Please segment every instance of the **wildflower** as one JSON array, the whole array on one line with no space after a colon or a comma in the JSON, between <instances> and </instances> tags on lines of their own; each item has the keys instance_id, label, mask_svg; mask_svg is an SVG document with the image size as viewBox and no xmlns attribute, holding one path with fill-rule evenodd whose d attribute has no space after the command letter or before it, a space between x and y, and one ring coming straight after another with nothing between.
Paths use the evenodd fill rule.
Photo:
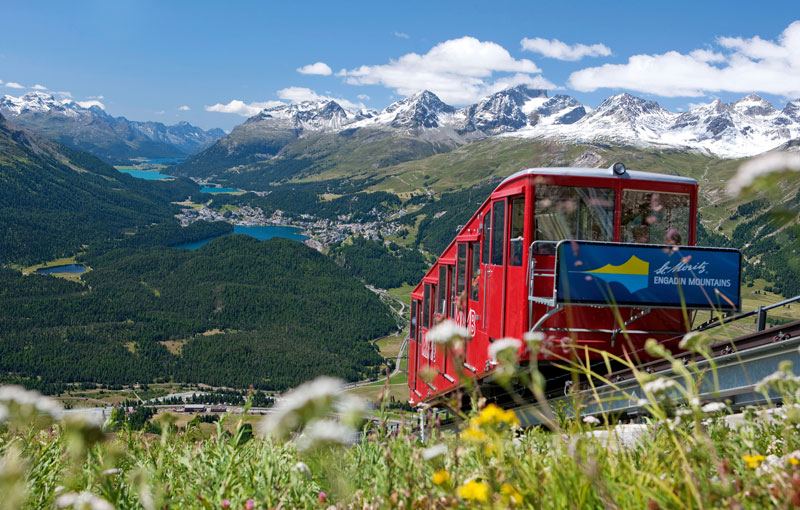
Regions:
<instances>
[{"instance_id":1,"label":"wildflower","mask_svg":"<svg viewBox=\"0 0 800 510\"><path fill-rule=\"evenodd\" d=\"M594 416L587 416L583 418L583 422L588 424L595 425L599 424L600 420Z\"/></svg>"},{"instance_id":2,"label":"wildflower","mask_svg":"<svg viewBox=\"0 0 800 510\"><path fill-rule=\"evenodd\" d=\"M306 463L299 461L293 466L292 471L296 472L302 475L307 478L311 478L311 473L310 469Z\"/></svg>"},{"instance_id":3,"label":"wildflower","mask_svg":"<svg viewBox=\"0 0 800 510\"><path fill-rule=\"evenodd\" d=\"M462 440L470 442L474 442L479 443L486 441L488 437L485 432L476 426L471 426L461 432L460 436Z\"/></svg>"},{"instance_id":4,"label":"wildflower","mask_svg":"<svg viewBox=\"0 0 800 510\"><path fill-rule=\"evenodd\" d=\"M529 331L523 335L523 339L528 346L531 351L537 351L545 339L544 333L540 332L533 332Z\"/></svg>"},{"instance_id":5,"label":"wildflower","mask_svg":"<svg viewBox=\"0 0 800 510\"><path fill-rule=\"evenodd\" d=\"M309 423L305 429L303 434L298 440L298 448L301 450L307 450L321 445L330 444L349 445L353 443L357 436L356 430L351 427L330 419L317 419Z\"/></svg>"},{"instance_id":6,"label":"wildflower","mask_svg":"<svg viewBox=\"0 0 800 510\"><path fill-rule=\"evenodd\" d=\"M460 498L473 501L484 502L488 501L489 487L487 483L481 481L471 480L458 489L458 495Z\"/></svg>"},{"instance_id":7,"label":"wildflower","mask_svg":"<svg viewBox=\"0 0 800 510\"><path fill-rule=\"evenodd\" d=\"M104 476L110 476L115 475L120 473L122 471L118 468L111 468L113 469L108 469L103 471L102 474Z\"/></svg>"},{"instance_id":8,"label":"wildflower","mask_svg":"<svg viewBox=\"0 0 800 510\"><path fill-rule=\"evenodd\" d=\"M469 338L471 336L466 328L460 326L451 320L445 320L432 328L426 335L426 339L432 343L442 345L449 345L458 340Z\"/></svg>"},{"instance_id":9,"label":"wildflower","mask_svg":"<svg viewBox=\"0 0 800 510\"><path fill-rule=\"evenodd\" d=\"M788 459L789 463L793 466L798 466L796 465L800 464L800 460L797 458L793 456L790 456Z\"/></svg>"},{"instance_id":10,"label":"wildflower","mask_svg":"<svg viewBox=\"0 0 800 510\"><path fill-rule=\"evenodd\" d=\"M448 471L444 469L442 469L435 472L432 477L432 480L435 485L439 486L450 483L451 477Z\"/></svg>"},{"instance_id":11,"label":"wildflower","mask_svg":"<svg viewBox=\"0 0 800 510\"><path fill-rule=\"evenodd\" d=\"M69 493L59 496L55 501L55 505L59 508L66 508L71 507L76 510L114 510L113 505L104 499L87 492L80 493Z\"/></svg>"},{"instance_id":12,"label":"wildflower","mask_svg":"<svg viewBox=\"0 0 800 510\"><path fill-rule=\"evenodd\" d=\"M749 467L754 469L758 467L766 458L765 456L758 454L754 455L747 455L743 456L743 460L747 463Z\"/></svg>"},{"instance_id":13,"label":"wildflower","mask_svg":"<svg viewBox=\"0 0 800 510\"><path fill-rule=\"evenodd\" d=\"M501 487L500 491L506 501L508 501L514 504L518 504L522 503L522 496L520 492L510 484L504 483Z\"/></svg>"},{"instance_id":14,"label":"wildflower","mask_svg":"<svg viewBox=\"0 0 800 510\"><path fill-rule=\"evenodd\" d=\"M701 408L702 412L707 413L713 413L721 411L726 409L726 405L721 402L713 402L706 404Z\"/></svg>"},{"instance_id":15,"label":"wildflower","mask_svg":"<svg viewBox=\"0 0 800 510\"><path fill-rule=\"evenodd\" d=\"M230 501L227 499L223 499L221 503L221 506L224 508L229 508L230 506Z\"/></svg>"},{"instance_id":16,"label":"wildflower","mask_svg":"<svg viewBox=\"0 0 800 510\"><path fill-rule=\"evenodd\" d=\"M301 425L328 413L343 390L343 380L324 376L308 382L286 393L273 408L273 412L262 420L259 426L259 430L262 434L269 435L282 436Z\"/></svg>"},{"instance_id":17,"label":"wildflower","mask_svg":"<svg viewBox=\"0 0 800 510\"><path fill-rule=\"evenodd\" d=\"M324 491L320 491L318 494L318 500L321 505L327 501L327 495Z\"/></svg>"},{"instance_id":18,"label":"wildflower","mask_svg":"<svg viewBox=\"0 0 800 510\"><path fill-rule=\"evenodd\" d=\"M655 379L644 384L643 388L645 392L656 394L664 392L675 385L675 381L661 377Z\"/></svg>"},{"instance_id":19,"label":"wildflower","mask_svg":"<svg viewBox=\"0 0 800 510\"><path fill-rule=\"evenodd\" d=\"M712 340L710 336L702 332L693 331L686 334L679 343L678 348L694 352L706 352L712 342Z\"/></svg>"},{"instance_id":20,"label":"wildflower","mask_svg":"<svg viewBox=\"0 0 800 510\"><path fill-rule=\"evenodd\" d=\"M654 338L648 338L645 343L645 349L647 353L651 356L655 358L664 358L670 356L670 351L668 350Z\"/></svg>"},{"instance_id":21,"label":"wildflower","mask_svg":"<svg viewBox=\"0 0 800 510\"><path fill-rule=\"evenodd\" d=\"M519 425L520 422L513 410L504 410L492 403L489 403L478 415L474 420L479 425L487 425L494 426L502 424L510 425Z\"/></svg>"},{"instance_id":22,"label":"wildflower","mask_svg":"<svg viewBox=\"0 0 800 510\"><path fill-rule=\"evenodd\" d=\"M366 417L370 410L369 402L365 399L351 394L342 394L335 402L334 407L336 411L340 416L340 420L344 423L353 427L358 428Z\"/></svg>"},{"instance_id":23,"label":"wildflower","mask_svg":"<svg viewBox=\"0 0 800 510\"><path fill-rule=\"evenodd\" d=\"M784 152L772 152L749 161L741 165L736 174L728 183L727 192L732 196L737 196L745 189L752 185L756 178L778 172L793 171L800 171L800 154Z\"/></svg>"},{"instance_id":24,"label":"wildflower","mask_svg":"<svg viewBox=\"0 0 800 510\"><path fill-rule=\"evenodd\" d=\"M63 412L63 408L56 400L43 396L37 391L29 390L17 385L8 385L6 386L0 386L0 403L3 404L0 408L0 415L4 414L8 417L15 408L22 410L24 414L28 414L32 410L37 413L49 416L52 420L58 420L61 416Z\"/></svg>"},{"instance_id":25,"label":"wildflower","mask_svg":"<svg viewBox=\"0 0 800 510\"><path fill-rule=\"evenodd\" d=\"M245 504L245 510L253 510L255 507L255 503L253 499L247 499L246 503Z\"/></svg>"},{"instance_id":26,"label":"wildflower","mask_svg":"<svg viewBox=\"0 0 800 510\"><path fill-rule=\"evenodd\" d=\"M422 458L427 461L434 459L447 453L447 449L446 445L442 444L437 444L428 448L427 448L421 452Z\"/></svg>"},{"instance_id":27,"label":"wildflower","mask_svg":"<svg viewBox=\"0 0 800 510\"><path fill-rule=\"evenodd\" d=\"M514 354L516 354L522 346L522 342L520 340L513 338L502 338L490 344L488 348L488 355L490 359L496 362L500 354L507 350L513 350Z\"/></svg>"}]
</instances>

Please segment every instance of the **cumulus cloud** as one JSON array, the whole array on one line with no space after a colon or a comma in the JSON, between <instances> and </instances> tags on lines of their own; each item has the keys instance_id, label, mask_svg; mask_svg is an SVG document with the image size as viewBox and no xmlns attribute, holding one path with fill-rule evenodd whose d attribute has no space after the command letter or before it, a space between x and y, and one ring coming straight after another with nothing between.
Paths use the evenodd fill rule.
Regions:
<instances>
[{"instance_id":1,"label":"cumulus cloud","mask_svg":"<svg viewBox=\"0 0 800 510\"><path fill-rule=\"evenodd\" d=\"M326 63L322 62L317 62L315 63L304 66L297 69L297 72L308 75L317 75L328 76L332 74L332 70Z\"/></svg>"},{"instance_id":2,"label":"cumulus cloud","mask_svg":"<svg viewBox=\"0 0 800 510\"><path fill-rule=\"evenodd\" d=\"M14 82L8 82L4 85L9 88L19 89L23 89L26 88L22 85L18 83Z\"/></svg>"},{"instance_id":3,"label":"cumulus cloud","mask_svg":"<svg viewBox=\"0 0 800 510\"><path fill-rule=\"evenodd\" d=\"M32 89L41 91L48 90L47 87L44 86L40 84L35 84L32 88Z\"/></svg>"},{"instance_id":4,"label":"cumulus cloud","mask_svg":"<svg viewBox=\"0 0 800 510\"><path fill-rule=\"evenodd\" d=\"M404 39L408 39L411 37L407 34L402 32L396 31L392 34L396 37Z\"/></svg>"},{"instance_id":5,"label":"cumulus cloud","mask_svg":"<svg viewBox=\"0 0 800 510\"><path fill-rule=\"evenodd\" d=\"M340 98L336 98L319 94L308 88L292 86L277 91L278 98L294 103L305 101L312 101L331 100L336 102L342 107L347 109L356 110L365 108L364 103L355 103L346 99Z\"/></svg>"},{"instance_id":6,"label":"cumulus cloud","mask_svg":"<svg viewBox=\"0 0 800 510\"><path fill-rule=\"evenodd\" d=\"M65 91L58 91L50 93L53 94L51 95L58 96L64 98L71 98L72 96L71 92ZM89 99L103 99L103 96L96 96L98 97L89 96Z\"/></svg>"},{"instance_id":7,"label":"cumulus cloud","mask_svg":"<svg viewBox=\"0 0 800 510\"><path fill-rule=\"evenodd\" d=\"M371 99L369 95L365 94L360 94L356 96L358 97L357 98L362 100L363 101L367 101Z\"/></svg>"},{"instance_id":8,"label":"cumulus cloud","mask_svg":"<svg viewBox=\"0 0 800 510\"><path fill-rule=\"evenodd\" d=\"M576 61L586 57L590 57L607 56L611 55L611 50L603 44L597 44L587 45L579 43L573 45L569 45L557 39L550 40L542 38L522 38L521 45L523 50L539 53L545 57L568 61Z\"/></svg>"},{"instance_id":9,"label":"cumulus cloud","mask_svg":"<svg viewBox=\"0 0 800 510\"><path fill-rule=\"evenodd\" d=\"M245 103L240 100L231 100L229 103L225 104L218 103L214 105L204 107L205 111L214 112L236 114L245 117L250 117L257 114L264 109L273 107L285 104L280 101L275 101L257 102Z\"/></svg>"},{"instance_id":10,"label":"cumulus cloud","mask_svg":"<svg viewBox=\"0 0 800 510\"><path fill-rule=\"evenodd\" d=\"M687 54L671 51L663 54L631 56L626 64L611 64L579 70L571 74L568 81L569 86L577 90L586 92L604 88L620 88L669 97L697 97L716 92L762 92L788 97L800 97L800 21L795 21L786 28L776 41L764 40L757 36L751 38L731 37L721 37L715 42L721 50L716 52L706 49L696 50Z\"/></svg>"},{"instance_id":11,"label":"cumulus cloud","mask_svg":"<svg viewBox=\"0 0 800 510\"><path fill-rule=\"evenodd\" d=\"M507 50L494 42L482 41L472 37L462 37L437 44L425 54L410 53L383 65L363 65L354 69L341 71L338 75L344 77L347 83L355 85L381 85L394 89L398 94L406 96L424 89L432 91L444 101L453 104L466 104L474 102L490 93L494 84L492 79L496 73L538 74L542 71L529 59L514 59ZM549 88L554 88L553 84L539 76L539 82Z\"/></svg>"},{"instance_id":12,"label":"cumulus cloud","mask_svg":"<svg viewBox=\"0 0 800 510\"><path fill-rule=\"evenodd\" d=\"M179 111L189 111L192 109L187 105L183 105L178 108Z\"/></svg>"}]
</instances>

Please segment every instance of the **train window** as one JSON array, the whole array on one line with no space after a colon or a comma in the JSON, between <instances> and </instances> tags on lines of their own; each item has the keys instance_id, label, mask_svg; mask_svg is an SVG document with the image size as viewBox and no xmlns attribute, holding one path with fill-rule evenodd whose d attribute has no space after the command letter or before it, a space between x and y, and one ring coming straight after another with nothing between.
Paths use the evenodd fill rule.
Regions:
<instances>
[{"instance_id":1,"label":"train window","mask_svg":"<svg viewBox=\"0 0 800 510\"><path fill-rule=\"evenodd\" d=\"M430 329L430 307L431 289L431 285L426 283L424 286L424 293L422 306L423 308L423 318L422 327L426 329Z\"/></svg>"},{"instance_id":2,"label":"train window","mask_svg":"<svg viewBox=\"0 0 800 510\"><path fill-rule=\"evenodd\" d=\"M493 209L492 235L491 264L494 265L502 265L504 256L504 242L503 233L505 210L505 200L500 200L493 203Z\"/></svg>"},{"instance_id":3,"label":"train window","mask_svg":"<svg viewBox=\"0 0 800 510\"><path fill-rule=\"evenodd\" d=\"M516 198L511 200L509 235L509 266L521 266L522 264L524 237L524 224L525 202L524 198Z\"/></svg>"},{"instance_id":4,"label":"train window","mask_svg":"<svg viewBox=\"0 0 800 510\"><path fill-rule=\"evenodd\" d=\"M623 190L622 199L622 241L627 242L650 244L670 244L679 245L688 242L688 238L690 222L690 198L688 194L684 194L631 190Z\"/></svg>"},{"instance_id":5,"label":"train window","mask_svg":"<svg viewBox=\"0 0 800 510\"><path fill-rule=\"evenodd\" d=\"M466 263L466 258L467 254L466 249L466 244L460 243L458 245L456 272L456 278L457 282L456 289L456 295L459 300L458 307L461 308L462 303L460 302L462 295L465 291Z\"/></svg>"},{"instance_id":6,"label":"train window","mask_svg":"<svg viewBox=\"0 0 800 510\"><path fill-rule=\"evenodd\" d=\"M446 316L447 311L446 300L447 288L446 279L447 275L447 271L446 266L440 264L439 269L439 277L438 292L439 294L437 302L437 313L442 317Z\"/></svg>"},{"instance_id":7,"label":"train window","mask_svg":"<svg viewBox=\"0 0 800 510\"><path fill-rule=\"evenodd\" d=\"M450 283L450 306L449 317L455 318L455 309L457 297L456 288L456 279L453 275L453 266L448 266L448 275Z\"/></svg>"},{"instance_id":8,"label":"train window","mask_svg":"<svg viewBox=\"0 0 800 510\"><path fill-rule=\"evenodd\" d=\"M478 242L473 242L471 245L471 255L470 296L470 300L475 301L479 301L479 280L480 268L479 261L480 251Z\"/></svg>"},{"instance_id":9,"label":"train window","mask_svg":"<svg viewBox=\"0 0 800 510\"><path fill-rule=\"evenodd\" d=\"M614 241L614 210L615 194L613 189L569 186L539 185L536 189L536 197L534 218L535 224L535 240L558 241L565 239L604 241Z\"/></svg>"},{"instance_id":10,"label":"train window","mask_svg":"<svg viewBox=\"0 0 800 510\"><path fill-rule=\"evenodd\" d=\"M482 264L489 264L490 242L490 230L491 226L490 219L491 218L490 209L487 209L483 219L483 223L482 254Z\"/></svg>"},{"instance_id":11,"label":"train window","mask_svg":"<svg viewBox=\"0 0 800 510\"><path fill-rule=\"evenodd\" d=\"M410 334L410 339L413 341L417 341L417 308L418 300L412 300L411 307L411 311Z\"/></svg>"}]
</instances>

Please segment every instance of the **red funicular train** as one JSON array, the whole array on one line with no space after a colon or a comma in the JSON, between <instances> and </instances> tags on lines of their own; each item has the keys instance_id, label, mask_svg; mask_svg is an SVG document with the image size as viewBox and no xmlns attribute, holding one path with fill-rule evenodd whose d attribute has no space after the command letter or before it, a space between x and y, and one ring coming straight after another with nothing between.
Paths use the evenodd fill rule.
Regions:
<instances>
[{"instance_id":1,"label":"red funicular train","mask_svg":"<svg viewBox=\"0 0 800 510\"><path fill-rule=\"evenodd\" d=\"M486 352L491 342L504 337L522 338L526 332L536 330L559 342L568 337L576 346L586 346L618 353L641 349L647 337L670 342L690 329L682 309L660 307L657 301L647 306L579 306L561 303L554 299L554 281L556 277L556 244L563 240L583 240L609 244L694 245L696 233L697 181L684 177L629 171L620 162L607 169L581 168L538 168L521 171L504 180L473 215L411 294L412 301L409 352L409 386L411 403L432 401L454 389L459 375L451 355L426 342L426 334L440 320L451 319L467 329L473 337L466 343L462 371L481 379L492 372L493 365ZM627 265L643 262L633 256ZM620 322L624 322L625 335L621 335ZM610 273L618 272L619 266L612 266ZM548 360L546 351L539 358ZM428 372L424 381L419 375ZM523 362L527 352L521 351Z\"/></svg>"}]
</instances>

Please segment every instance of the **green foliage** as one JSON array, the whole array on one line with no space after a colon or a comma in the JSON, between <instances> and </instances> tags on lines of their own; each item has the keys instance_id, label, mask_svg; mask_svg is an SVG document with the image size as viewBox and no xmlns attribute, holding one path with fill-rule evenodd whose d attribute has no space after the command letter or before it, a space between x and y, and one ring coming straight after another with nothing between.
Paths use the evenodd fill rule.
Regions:
<instances>
[{"instance_id":1,"label":"green foliage","mask_svg":"<svg viewBox=\"0 0 800 510\"><path fill-rule=\"evenodd\" d=\"M376 287L385 289L399 287L405 283L410 284L416 284L428 268L428 264L423 255L417 250L406 249L392 242L388 247L381 243L370 241L359 236L352 239L351 243L341 243L330 247L329 255L352 274L357 277Z\"/></svg>"},{"instance_id":2,"label":"green foliage","mask_svg":"<svg viewBox=\"0 0 800 510\"><path fill-rule=\"evenodd\" d=\"M11 270L0 271L0 371L48 383L84 381L123 384L169 379L228 386L282 389L319 374L331 374L353 381L374 374L382 359L367 340L386 334L396 327L390 313L378 298L326 257L299 243L276 238L263 243L245 236L230 235L220 238L193 252L156 246L144 249L120 248L101 253L88 253L84 260L94 268L82 278L86 285L46 276L22 276ZM160 341L186 341L180 356L171 354ZM206 335L200 333L216 330L225 333Z\"/></svg>"}]
</instances>

